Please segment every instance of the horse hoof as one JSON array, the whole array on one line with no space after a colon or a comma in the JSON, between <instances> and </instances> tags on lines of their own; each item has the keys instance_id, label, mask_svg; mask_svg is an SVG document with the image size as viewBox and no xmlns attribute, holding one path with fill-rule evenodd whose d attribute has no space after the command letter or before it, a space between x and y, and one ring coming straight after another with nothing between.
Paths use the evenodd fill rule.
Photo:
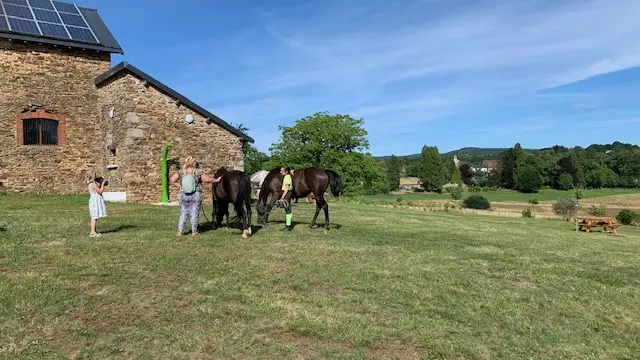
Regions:
<instances>
[{"instance_id":1,"label":"horse hoof","mask_svg":"<svg viewBox=\"0 0 640 360\"><path fill-rule=\"evenodd\" d=\"M242 236L244 239L248 239L249 230L248 232L248 230L244 230L242 234Z\"/></svg>"},{"instance_id":2,"label":"horse hoof","mask_svg":"<svg viewBox=\"0 0 640 360\"><path fill-rule=\"evenodd\" d=\"M248 230L248 234L251 235L252 235L252 230L250 227Z\"/></svg>"}]
</instances>

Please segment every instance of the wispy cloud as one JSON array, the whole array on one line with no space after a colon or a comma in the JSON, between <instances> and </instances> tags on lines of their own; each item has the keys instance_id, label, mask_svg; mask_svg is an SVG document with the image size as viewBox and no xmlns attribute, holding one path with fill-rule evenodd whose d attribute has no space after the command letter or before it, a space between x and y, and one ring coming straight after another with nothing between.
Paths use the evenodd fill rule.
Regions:
<instances>
[{"instance_id":1,"label":"wispy cloud","mask_svg":"<svg viewBox=\"0 0 640 360\"><path fill-rule=\"evenodd\" d=\"M379 0L356 3L331 0L326 2L306 2L283 8L255 9L256 27L244 31L228 41L219 41L209 55L183 66L186 73L198 68L204 80L191 79L183 87L202 93L198 100L232 122L252 123L260 130L275 129L277 124L288 123L300 115L324 110L346 112L366 118L369 131L380 132L389 117L407 124L473 112L475 107L515 95L534 97L537 91L640 65L640 48L634 45L640 36L640 0L605 0L555 1L541 0L468 2L464 1L405 1L397 3ZM544 130L546 125L532 124L500 126L499 134ZM585 102L571 106L581 110L591 105ZM217 54L236 54L231 59Z\"/></svg>"}]
</instances>

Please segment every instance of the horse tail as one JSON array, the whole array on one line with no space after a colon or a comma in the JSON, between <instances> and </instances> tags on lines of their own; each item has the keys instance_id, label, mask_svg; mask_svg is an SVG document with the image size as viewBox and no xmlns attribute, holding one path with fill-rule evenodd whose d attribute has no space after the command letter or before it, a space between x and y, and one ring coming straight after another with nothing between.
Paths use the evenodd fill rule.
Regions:
<instances>
[{"instance_id":1,"label":"horse tail","mask_svg":"<svg viewBox=\"0 0 640 360\"><path fill-rule=\"evenodd\" d=\"M325 170L329 178L330 185L331 189L331 192L334 197L339 198L339 197L342 192L342 179L339 174L332 170Z\"/></svg>"},{"instance_id":2,"label":"horse tail","mask_svg":"<svg viewBox=\"0 0 640 360\"><path fill-rule=\"evenodd\" d=\"M238 217L242 217L244 213L243 207L246 206L247 212L250 210L251 195L250 190L250 180L248 176L245 175L238 178L238 192L234 204L234 208Z\"/></svg>"}]
</instances>

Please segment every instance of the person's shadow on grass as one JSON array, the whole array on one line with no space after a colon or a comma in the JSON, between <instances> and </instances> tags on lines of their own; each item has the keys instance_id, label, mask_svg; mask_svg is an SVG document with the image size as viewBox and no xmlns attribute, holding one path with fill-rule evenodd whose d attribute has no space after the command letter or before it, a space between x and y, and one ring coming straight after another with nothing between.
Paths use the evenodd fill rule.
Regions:
<instances>
[{"instance_id":1,"label":"person's shadow on grass","mask_svg":"<svg viewBox=\"0 0 640 360\"><path fill-rule=\"evenodd\" d=\"M106 234L111 233L115 233L123 231L134 228L136 227L133 225L122 225L115 228L105 230L101 231L101 233Z\"/></svg>"}]
</instances>

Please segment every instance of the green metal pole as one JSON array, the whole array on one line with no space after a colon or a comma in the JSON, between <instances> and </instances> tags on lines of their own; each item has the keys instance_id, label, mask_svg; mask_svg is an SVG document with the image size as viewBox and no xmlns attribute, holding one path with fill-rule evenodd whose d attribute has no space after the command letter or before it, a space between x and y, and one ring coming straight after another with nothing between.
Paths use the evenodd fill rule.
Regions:
<instances>
[{"instance_id":1,"label":"green metal pole","mask_svg":"<svg viewBox=\"0 0 640 360\"><path fill-rule=\"evenodd\" d=\"M171 141L168 141L165 146L163 150L162 159L162 194L161 203L169 203L168 188L168 182L167 161L167 157L169 148L173 145Z\"/></svg>"}]
</instances>

